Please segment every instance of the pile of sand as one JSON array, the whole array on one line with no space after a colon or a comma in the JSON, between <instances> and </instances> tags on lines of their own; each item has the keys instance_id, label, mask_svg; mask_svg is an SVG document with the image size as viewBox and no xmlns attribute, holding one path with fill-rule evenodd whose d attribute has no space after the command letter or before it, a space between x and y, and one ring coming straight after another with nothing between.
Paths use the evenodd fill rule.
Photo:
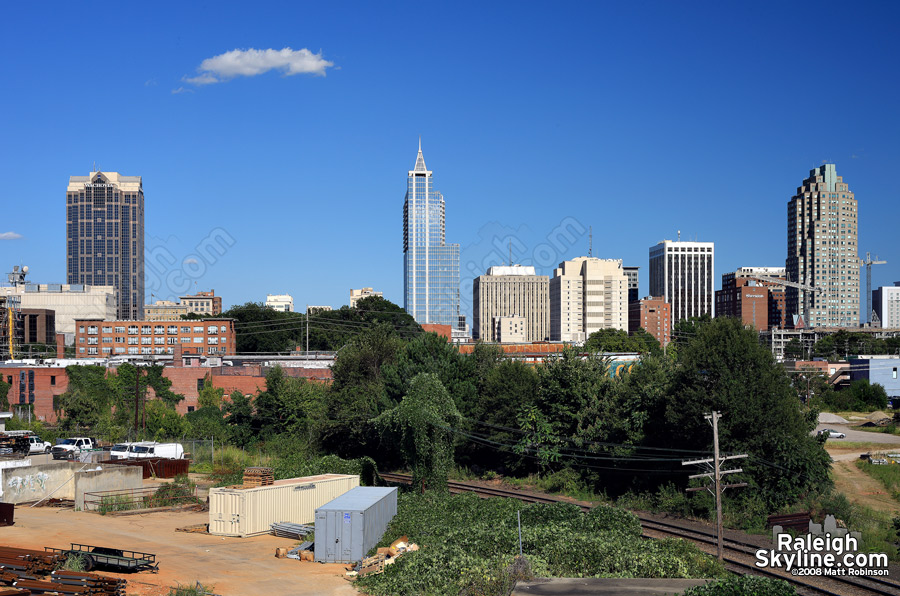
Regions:
<instances>
[{"instance_id":1,"label":"pile of sand","mask_svg":"<svg viewBox=\"0 0 900 596\"><path fill-rule=\"evenodd\" d=\"M818 422L821 424L848 424L847 420L835 414L826 412L823 412L818 415Z\"/></svg>"}]
</instances>

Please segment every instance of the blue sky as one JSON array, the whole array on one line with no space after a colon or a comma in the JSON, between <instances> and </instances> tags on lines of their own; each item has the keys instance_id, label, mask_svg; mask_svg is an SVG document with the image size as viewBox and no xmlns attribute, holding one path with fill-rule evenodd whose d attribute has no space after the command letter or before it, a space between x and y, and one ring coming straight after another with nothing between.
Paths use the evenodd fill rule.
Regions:
<instances>
[{"instance_id":1,"label":"blue sky","mask_svg":"<svg viewBox=\"0 0 900 596\"><path fill-rule=\"evenodd\" d=\"M502 248L514 238L515 259L552 274L552 263L587 253L587 227L593 226L593 254L641 266L641 292L647 293L648 248L663 238L683 237L716 242L716 276L740 266L784 266L787 202L805 177L824 160L833 161L859 201L860 248L889 261L874 268L873 286L900 280L898 163L900 154L898 3L555 2L551 3L43 3L6 4L0 30L2 93L0 100L1 235L0 264L28 264L35 282L65 281L64 190L70 175L87 175L95 161L102 169L144 177L147 245L159 257L148 271L148 299L212 287L229 304L264 300L266 293L292 293L296 304L346 304L350 287L374 286L402 305L402 208L407 172L414 164L418 137L447 205L447 241L462 244L462 303L470 304L472 275L507 258ZM212 231L230 245L222 255L196 250ZM227 54L252 49L276 52Z\"/></svg>"}]
</instances>

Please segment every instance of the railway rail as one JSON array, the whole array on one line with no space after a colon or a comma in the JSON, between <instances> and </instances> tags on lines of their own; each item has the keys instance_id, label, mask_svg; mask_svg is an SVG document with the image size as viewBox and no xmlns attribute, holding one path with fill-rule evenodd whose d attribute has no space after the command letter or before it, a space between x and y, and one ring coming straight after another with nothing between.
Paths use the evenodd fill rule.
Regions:
<instances>
[{"instance_id":1,"label":"railway rail","mask_svg":"<svg viewBox=\"0 0 900 596\"><path fill-rule=\"evenodd\" d=\"M726 569L741 574L750 574L781 579L793 585L808 594L820 594L828 596L845 596L849 594L887 596L897 596L900 592L900 583L877 577L859 577L839 576L804 578L793 576L782 570L757 568L753 563L759 546L748 542L727 538L723 542L725 553L724 560ZM666 537L676 537L691 541L703 546L716 546L716 534L697 527L691 528L654 519L640 513L636 513L645 532L645 537L653 539L646 532L660 534ZM531 503L553 503L566 501L549 496L454 481L448 481L448 489L453 494L471 492L485 498L494 497L512 498ZM411 475L387 473L380 476L386 481L402 484L411 484ZM586 512L590 506L578 505Z\"/></svg>"}]
</instances>

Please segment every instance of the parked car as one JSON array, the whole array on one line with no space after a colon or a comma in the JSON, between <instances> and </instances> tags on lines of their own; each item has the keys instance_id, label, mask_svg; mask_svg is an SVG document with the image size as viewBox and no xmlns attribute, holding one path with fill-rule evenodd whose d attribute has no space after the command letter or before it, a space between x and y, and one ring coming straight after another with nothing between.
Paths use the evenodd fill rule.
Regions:
<instances>
[{"instance_id":1,"label":"parked car","mask_svg":"<svg viewBox=\"0 0 900 596\"><path fill-rule=\"evenodd\" d=\"M133 444L129 449L128 458L156 458L179 459L183 458L184 454L184 450L182 445L177 443L151 443L143 443Z\"/></svg>"},{"instance_id":2,"label":"parked car","mask_svg":"<svg viewBox=\"0 0 900 596\"><path fill-rule=\"evenodd\" d=\"M52 447L51 443L40 439L37 435L31 435L28 437L29 441L29 454L44 453L50 453Z\"/></svg>"},{"instance_id":3,"label":"parked car","mask_svg":"<svg viewBox=\"0 0 900 596\"><path fill-rule=\"evenodd\" d=\"M818 431L818 435L826 435L826 438L835 439L842 439L846 437L845 433L840 432L832 429L823 429Z\"/></svg>"}]
</instances>

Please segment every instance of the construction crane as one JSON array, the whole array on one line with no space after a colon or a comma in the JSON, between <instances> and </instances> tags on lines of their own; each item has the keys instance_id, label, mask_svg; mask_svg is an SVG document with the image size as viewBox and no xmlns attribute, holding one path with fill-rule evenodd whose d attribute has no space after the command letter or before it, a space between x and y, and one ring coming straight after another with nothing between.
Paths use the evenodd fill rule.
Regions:
<instances>
[{"instance_id":1,"label":"construction crane","mask_svg":"<svg viewBox=\"0 0 900 596\"><path fill-rule=\"evenodd\" d=\"M800 290L804 290L803 319L804 325L809 326L810 300L810 296L817 291L824 290L824 288L818 288L804 284L789 281L782 278L773 277L761 275L756 275L752 276L746 276L750 279L756 280L780 287L792 287Z\"/></svg>"},{"instance_id":2,"label":"construction crane","mask_svg":"<svg viewBox=\"0 0 900 596\"><path fill-rule=\"evenodd\" d=\"M867 317L869 322L871 323L873 319L872 299L871 276L871 269L872 265L882 264L886 264L886 261L878 260L877 255L873 261L870 254L871 253L867 252L865 261L864 261L859 265L866 267L866 291Z\"/></svg>"}]
</instances>

